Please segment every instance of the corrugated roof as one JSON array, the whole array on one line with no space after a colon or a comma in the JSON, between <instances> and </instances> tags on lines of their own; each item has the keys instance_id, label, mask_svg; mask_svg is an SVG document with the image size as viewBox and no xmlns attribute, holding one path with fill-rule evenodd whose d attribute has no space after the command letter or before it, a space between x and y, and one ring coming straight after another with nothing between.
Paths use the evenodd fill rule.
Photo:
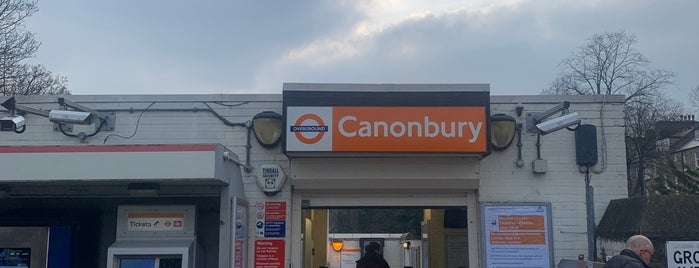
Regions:
<instances>
[{"instance_id":1,"label":"corrugated roof","mask_svg":"<svg viewBox=\"0 0 699 268\"><path fill-rule=\"evenodd\" d=\"M699 196L689 195L658 195L612 200L609 204L596 230L597 237L618 241L623 241L634 234L643 234L650 238L676 238L681 240L694 239L699 239L699 216L697 212L699 205Z\"/></svg>"}]
</instances>

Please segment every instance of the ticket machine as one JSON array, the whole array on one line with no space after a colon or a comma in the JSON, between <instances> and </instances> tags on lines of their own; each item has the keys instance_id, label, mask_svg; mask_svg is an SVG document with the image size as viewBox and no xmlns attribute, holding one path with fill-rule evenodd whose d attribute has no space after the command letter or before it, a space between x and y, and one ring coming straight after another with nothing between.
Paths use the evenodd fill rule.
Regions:
<instances>
[{"instance_id":1,"label":"ticket machine","mask_svg":"<svg viewBox=\"0 0 699 268\"><path fill-rule=\"evenodd\" d=\"M195 206L122 206L118 208L116 241L108 248L107 268L194 268L197 254L198 247L196 242L195 227Z\"/></svg>"},{"instance_id":2,"label":"ticket machine","mask_svg":"<svg viewBox=\"0 0 699 268\"><path fill-rule=\"evenodd\" d=\"M49 227L0 227L0 268L7 267L17 268L40 267L47 267L47 254L49 247ZM64 247L67 245L55 245L58 247Z\"/></svg>"}]
</instances>

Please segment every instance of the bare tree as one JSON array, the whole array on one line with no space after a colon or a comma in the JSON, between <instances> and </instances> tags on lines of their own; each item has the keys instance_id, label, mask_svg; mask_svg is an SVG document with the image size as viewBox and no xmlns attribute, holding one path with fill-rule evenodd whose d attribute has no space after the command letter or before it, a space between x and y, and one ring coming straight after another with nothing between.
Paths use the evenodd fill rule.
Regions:
<instances>
[{"instance_id":1,"label":"bare tree","mask_svg":"<svg viewBox=\"0 0 699 268\"><path fill-rule=\"evenodd\" d=\"M677 118L684 114L684 110L678 102L670 100L664 96L659 91L654 94L649 94L637 97L636 101L627 103L625 109L625 127L628 182L628 192L630 196L644 195L647 191L644 182L646 177L647 171L656 171L665 170L664 161L661 161L665 156L663 151L658 150L656 142L664 136L663 131L660 131L658 123L663 121L667 122ZM669 129L663 129L669 132L674 132ZM671 128L674 126L668 126L667 128Z\"/></svg>"},{"instance_id":2,"label":"bare tree","mask_svg":"<svg viewBox=\"0 0 699 268\"><path fill-rule=\"evenodd\" d=\"M12 95L65 94L71 93L67 90L67 78L60 76L54 75L43 66L25 63L26 60L34 56L41 44L34 39L33 34L25 29L25 20L38 11L37 0L0 0L0 95L7 96Z\"/></svg>"},{"instance_id":3,"label":"bare tree","mask_svg":"<svg viewBox=\"0 0 699 268\"><path fill-rule=\"evenodd\" d=\"M674 77L671 72L652 68L649 60L634 48L637 40L635 35L629 34L622 30L618 32L594 34L585 45L561 62L562 70L549 88L542 92L546 94L593 95L615 94L625 95L626 109L626 116L627 165L629 176L629 196L644 194L643 187L643 178L646 166L657 160L654 154L655 150L655 123L679 111L670 109L680 107L679 105L671 105L661 92L664 88L672 83Z\"/></svg>"},{"instance_id":4,"label":"bare tree","mask_svg":"<svg viewBox=\"0 0 699 268\"><path fill-rule=\"evenodd\" d=\"M651 68L650 61L632 46L637 42L635 35L628 34L624 31L599 34L593 35L588 44L582 47L570 57L562 61L563 71L550 87L547 93L584 95L621 94L626 95L626 101L633 101L635 98L653 93L672 83L673 74L667 71Z\"/></svg>"},{"instance_id":5,"label":"bare tree","mask_svg":"<svg viewBox=\"0 0 699 268\"><path fill-rule=\"evenodd\" d=\"M624 31L609 33L595 34L589 41L570 57L562 61L563 71L546 92L556 94L594 95L607 94L625 94L627 102L641 96L650 94L672 83L673 74L667 71L651 68L649 60L633 47L637 41L636 36L628 34Z\"/></svg>"}]
</instances>

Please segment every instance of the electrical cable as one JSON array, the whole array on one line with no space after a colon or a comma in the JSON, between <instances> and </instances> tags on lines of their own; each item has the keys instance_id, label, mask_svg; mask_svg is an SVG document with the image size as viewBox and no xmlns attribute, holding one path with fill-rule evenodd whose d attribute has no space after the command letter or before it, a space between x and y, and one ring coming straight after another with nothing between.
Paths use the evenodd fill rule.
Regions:
<instances>
[{"instance_id":1,"label":"electrical cable","mask_svg":"<svg viewBox=\"0 0 699 268\"><path fill-rule=\"evenodd\" d=\"M230 126L249 127L248 123L235 123L228 120L216 112L208 103L204 102L203 103L211 112L215 116L225 124Z\"/></svg>"},{"instance_id":2,"label":"electrical cable","mask_svg":"<svg viewBox=\"0 0 699 268\"><path fill-rule=\"evenodd\" d=\"M537 140L536 144L537 152L537 159L541 159L541 143L540 139L541 135L539 134L537 134Z\"/></svg>"},{"instance_id":3,"label":"electrical cable","mask_svg":"<svg viewBox=\"0 0 699 268\"><path fill-rule=\"evenodd\" d=\"M569 126L565 128L570 131L574 131L577 130L577 129L581 124L579 121L574 128L572 128Z\"/></svg>"},{"instance_id":4,"label":"electrical cable","mask_svg":"<svg viewBox=\"0 0 699 268\"><path fill-rule=\"evenodd\" d=\"M217 101L215 102L211 102L213 103L221 106L228 107L232 107L241 106L250 103L249 101L242 102L234 104L224 104L223 102Z\"/></svg>"},{"instance_id":5,"label":"electrical cable","mask_svg":"<svg viewBox=\"0 0 699 268\"><path fill-rule=\"evenodd\" d=\"M123 136L116 134L111 134L107 135L103 141L103 144L106 144L107 140L111 137L113 136L125 139L129 139L135 136L137 132L140 122L141 119L145 112L149 110L156 102L153 102L143 110L137 119L135 128L133 132L130 136Z\"/></svg>"},{"instance_id":6,"label":"electrical cable","mask_svg":"<svg viewBox=\"0 0 699 268\"><path fill-rule=\"evenodd\" d=\"M25 125L21 127L21 130L14 129L14 132L17 133L23 133L26 129L26 125Z\"/></svg>"},{"instance_id":7,"label":"electrical cable","mask_svg":"<svg viewBox=\"0 0 699 268\"><path fill-rule=\"evenodd\" d=\"M601 141L601 148L602 152L601 157L602 155L601 167L599 170L595 169L593 165L591 168L591 172L595 174L601 174L606 170L607 166L607 147L604 121L604 107L606 103L606 94L602 94L602 103L600 107L600 119Z\"/></svg>"},{"instance_id":8,"label":"electrical cable","mask_svg":"<svg viewBox=\"0 0 699 268\"><path fill-rule=\"evenodd\" d=\"M96 128L94 132L85 136L86 137L91 137L95 135L101 131L102 127L106 124L106 120L99 118L99 122L100 122L99 126ZM82 139L84 139L79 136L81 136L80 132L79 134L67 133L63 128L63 123L59 123L58 126L61 133L67 136L72 137L77 137Z\"/></svg>"}]
</instances>

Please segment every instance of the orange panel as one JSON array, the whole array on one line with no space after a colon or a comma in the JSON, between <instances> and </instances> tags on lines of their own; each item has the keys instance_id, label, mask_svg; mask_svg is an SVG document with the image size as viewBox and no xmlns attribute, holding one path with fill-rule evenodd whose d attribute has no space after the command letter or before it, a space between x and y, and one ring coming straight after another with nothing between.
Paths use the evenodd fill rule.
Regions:
<instances>
[{"instance_id":1,"label":"orange panel","mask_svg":"<svg viewBox=\"0 0 699 268\"><path fill-rule=\"evenodd\" d=\"M485 107L333 107L333 151L376 152L485 152L487 139Z\"/></svg>"}]
</instances>

